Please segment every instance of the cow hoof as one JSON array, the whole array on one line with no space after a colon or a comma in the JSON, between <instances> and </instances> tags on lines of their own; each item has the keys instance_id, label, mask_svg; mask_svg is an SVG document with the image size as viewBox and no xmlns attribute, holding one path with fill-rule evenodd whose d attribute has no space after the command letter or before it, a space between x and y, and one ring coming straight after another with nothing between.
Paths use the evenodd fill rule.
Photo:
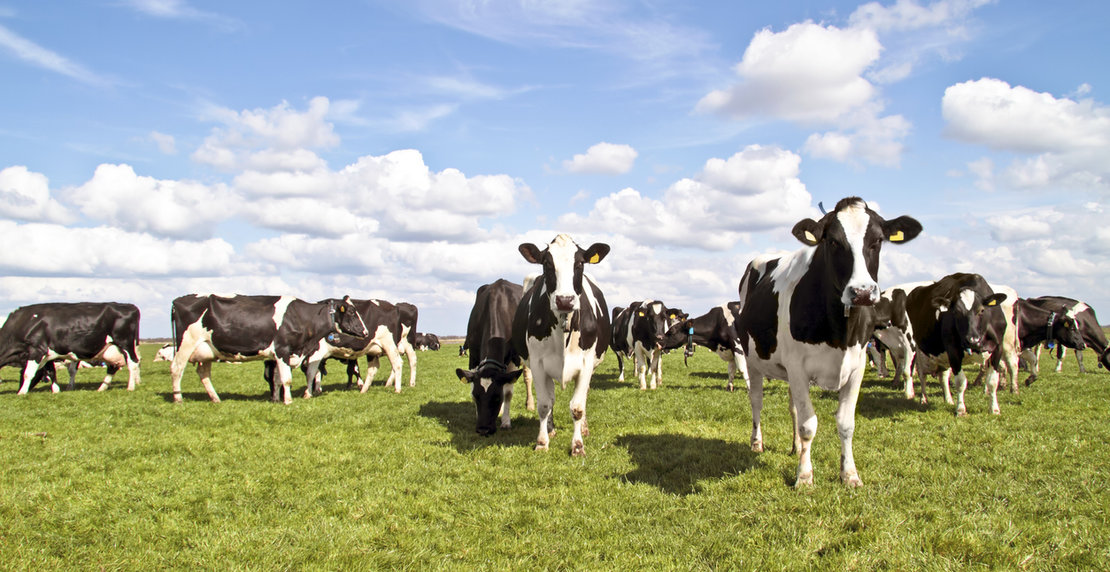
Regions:
<instances>
[{"instance_id":1,"label":"cow hoof","mask_svg":"<svg viewBox=\"0 0 1110 572\"><path fill-rule=\"evenodd\" d=\"M851 488L854 488L862 486L862 482L857 473L854 472L850 474L843 474L842 472L841 478L844 485Z\"/></svg>"},{"instance_id":2,"label":"cow hoof","mask_svg":"<svg viewBox=\"0 0 1110 572\"><path fill-rule=\"evenodd\" d=\"M312 397L312 392L307 390L306 390L303 396L304 399L311 399Z\"/></svg>"},{"instance_id":3,"label":"cow hoof","mask_svg":"<svg viewBox=\"0 0 1110 572\"><path fill-rule=\"evenodd\" d=\"M995 408L990 412L994 415L1000 415L1000 409L996 408Z\"/></svg>"},{"instance_id":4,"label":"cow hoof","mask_svg":"<svg viewBox=\"0 0 1110 572\"><path fill-rule=\"evenodd\" d=\"M500 425L500 429L511 429L511 423L504 423Z\"/></svg>"},{"instance_id":5,"label":"cow hoof","mask_svg":"<svg viewBox=\"0 0 1110 572\"><path fill-rule=\"evenodd\" d=\"M182 395L180 394L174 394L173 397L173 402L176 403L183 403Z\"/></svg>"},{"instance_id":6,"label":"cow hoof","mask_svg":"<svg viewBox=\"0 0 1110 572\"><path fill-rule=\"evenodd\" d=\"M573 444L571 451L571 455L575 457L585 457L584 443L580 441L578 441Z\"/></svg>"},{"instance_id":7,"label":"cow hoof","mask_svg":"<svg viewBox=\"0 0 1110 572\"><path fill-rule=\"evenodd\" d=\"M798 475L795 485L794 485L796 489L811 487L814 485L814 480L812 471L802 474Z\"/></svg>"},{"instance_id":8,"label":"cow hoof","mask_svg":"<svg viewBox=\"0 0 1110 572\"><path fill-rule=\"evenodd\" d=\"M957 417L965 417L968 415L966 409L960 408L962 409L957 409L956 414Z\"/></svg>"},{"instance_id":9,"label":"cow hoof","mask_svg":"<svg viewBox=\"0 0 1110 572\"><path fill-rule=\"evenodd\" d=\"M751 450L754 452L763 452L763 443L760 441L753 441L751 444Z\"/></svg>"},{"instance_id":10,"label":"cow hoof","mask_svg":"<svg viewBox=\"0 0 1110 572\"><path fill-rule=\"evenodd\" d=\"M547 443L543 443L537 442L537 443L535 447L535 451L547 451L549 450L549 446Z\"/></svg>"}]
</instances>

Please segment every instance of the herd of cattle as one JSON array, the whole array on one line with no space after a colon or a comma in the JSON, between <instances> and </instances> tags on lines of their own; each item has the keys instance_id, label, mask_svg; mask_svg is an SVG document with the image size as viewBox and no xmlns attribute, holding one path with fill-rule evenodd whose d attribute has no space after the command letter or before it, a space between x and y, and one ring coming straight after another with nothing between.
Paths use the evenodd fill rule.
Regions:
<instances>
[{"instance_id":1,"label":"herd of cattle","mask_svg":"<svg viewBox=\"0 0 1110 572\"><path fill-rule=\"evenodd\" d=\"M739 300L716 307L696 318L652 298L609 310L602 291L583 268L601 262L611 249L601 242L584 249L563 233L542 249L526 242L518 248L525 260L542 268L519 284L502 279L478 288L460 354L469 353L469 368L455 370L460 380L469 383L477 412L477 432L485 436L509 427L514 382L524 376L528 409L536 408L540 423L535 449L547 450L552 436L555 381L575 383L569 406L573 424L571 455L584 455L588 430L586 407L591 376L609 348L616 354L622 382L626 358L633 366L641 389L655 389L662 380L661 353L682 347L688 357L696 345L708 347L728 363L730 391L737 373L746 380L752 413L751 450L762 451L761 413L764 379L786 380L789 389L799 487L813 482L810 448L818 426L809 391L811 384L840 394L835 420L841 443L840 479L849 486L861 485L852 450L856 403L869 355L885 377L887 351L892 355L895 383L904 383L906 398L914 399L913 371L919 376L921 401L926 402L925 379L940 377L946 401L966 415L964 360L978 361L995 414L999 413L996 390L1002 377L1016 393L1020 357L1031 371L1027 385L1036 378L1039 347L1073 348L1083 372L1082 351L1088 347L1097 352L1098 366L1110 369L1110 349L1092 307L1063 297L1020 298L1013 289L966 272L880 290L877 279L881 246L909 242L923 230L919 222L907 215L886 221L858 198L850 196L818 220L802 219L791 232L804 246L793 253L750 261L738 285ZM181 377L191 362L212 401L220 401L210 379L211 362L265 359L272 400L291 403L292 369L301 368L308 381L304 397L320 392L320 372L326 359L340 359L363 392L369 387L383 354L393 367L387 384L401 392L401 354L410 359L410 386L416 383L416 348L439 349L435 335L416 333L417 309L412 304L345 298L310 303L292 297L187 295L174 300L171 313L174 342L159 354L171 362L173 400L181 402ZM57 392L51 361L70 363L71 385L77 361L102 362L109 368L102 391L118 369L129 368L129 390L139 381L138 309L128 303L35 304L14 310L0 330L0 366L22 367L20 394L47 377ZM365 355L369 370L361 378L357 363ZM949 381L954 373L959 390L953 399Z\"/></svg>"}]
</instances>

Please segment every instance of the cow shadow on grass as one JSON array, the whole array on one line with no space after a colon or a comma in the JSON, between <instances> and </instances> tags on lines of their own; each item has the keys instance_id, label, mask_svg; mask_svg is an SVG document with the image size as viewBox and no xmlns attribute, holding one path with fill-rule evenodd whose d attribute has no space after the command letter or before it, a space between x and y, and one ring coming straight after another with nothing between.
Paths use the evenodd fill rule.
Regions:
<instances>
[{"instance_id":1,"label":"cow shadow on grass","mask_svg":"<svg viewBox=\"0 0 1110 572\"><path fill-rule=\"evenodd\" d=\"M476 410L473 402L448 402L436 401L424 403L419 409L419 415L434 420L444 427L450 435L451 444L458 452L463 453L491 446L532 446L538 433L538 420L533 413L530 417L524 411L524 398L513 399L512 412L512 427L508 429L499 429L494 435L484 437L476 433Z\"/></svg>"},{"instance_id":2,"label":"cow shadow on grass","mask_svg":"<svg viewBox=\"0 0 1110 572\"><path fill-rule=\"evenodd\" d=\"M656 487L664 492L684 496L699 492L699 482L706 480L715 480L747 472L762 465L758 455L736 442L677 434L647 435L643 433L619 436L614 443L627 450L636 469L616 477L631 483L642 483Z\"/></svg>"},{"instance_id":3,"label":"cow shadow on grass","mask_svg":"<svg viewBox=\"0 0 1110 572\"><path fill-rule=\"evenodd\" d=\"M902 389L890 390L880 385L869 385L865 383L859 395L856 408L856 415L871 419L894 417L909 413L913 413L927 410L929 405L921 405L918 399L907 400ZM834 391L819 391L812 394L815 399L834 401L839 400L839 393Z\"/></svg>"}]
</instances>

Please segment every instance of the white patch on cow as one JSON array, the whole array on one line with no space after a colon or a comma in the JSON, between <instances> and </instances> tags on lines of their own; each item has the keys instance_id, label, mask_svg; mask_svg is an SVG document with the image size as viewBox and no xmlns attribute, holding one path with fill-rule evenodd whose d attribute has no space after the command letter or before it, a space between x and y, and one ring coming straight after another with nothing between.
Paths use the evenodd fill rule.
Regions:
<instances>
[{"instance_id":1,"label":"white patch on cow","mask_svg":"<svg viewBox=\"0 0 1110 572\"><path fill-rule=\"evenodd\" d=\"M972 311L976 297L976 291L969 289L960 290L959 296L959 300L963 305L965 310Z\"/></svg>"},{"instance_id":2,"label":"white patch on cow","mask_svg":"<svg viewBox=\"0 0 1110 572\"><path fill-rule=\"evenodd\" d=\"M548 248L555 270L555 287L551 295L553 311L555 300L560 297L573 297L573 309L578 310L578 298L575 292L573 283L574 273L575 257L580 247L568 236L560 233L552 242ZM583 280L584 290L588 290Z\"/></svg>"},{"instance_id":3,"label":"white patch on cow","mask_svg":"<svg viewBox=\"0 0 1110 572\"><path fill-rule=\"evenodd\" d=\"M289 305L295 298L291 296L281 296L275 305L273 319L276 327L281 328L285 313Z\"/></svg>"},{"instance_id":4,"label":"white patch on cow","mask_svg":"<svg viewBox=\"0 0 1110 572\"><path fill-rule=\"evenodd\" d=\"M1089 307L1084 302L1080 302L1075 305L1069 308L1066 313L1067 316L1072 319L1076 319L1077 315L1089 309Z\"/></svg>"},{"instance_id":5,"label":"white patch on cow","mask_svg":"<svg viewBox=\"0 0 1110 572\"><path fill-rule=\"evenodd\" d=\"M488 391L493 382L490 378L482 377L479 382L484 391Z\"/></svg>"},{"instance_id":6,"label":"white patch on cow","mask_svg":"<svg viewBox=\"0 0 1110 572\"><path fill-rule=\"evenodd\" d=\"M660 315L663 311L663 304L660 302L655 302L650 304L651 310Z\"/></svg>"},{"instance_id":7,"label":"white patch on cow","mask_svg":"<svg viewBox=\"0 0 1110 572\"><path fill-rule=\"evenodd\" d=\"M852 272L841 298L842 302L847 306L852 305L854 296L853 292L869 288L872 292L871 299L872 303L877 301L879 292L878 285L868 271L863 251L865 234L870 222L870 216L866 209L866 204L861 201L852 203L846 208L838 212L836 216L844 230L852 258Z\"/></svg>"}]
</instances>

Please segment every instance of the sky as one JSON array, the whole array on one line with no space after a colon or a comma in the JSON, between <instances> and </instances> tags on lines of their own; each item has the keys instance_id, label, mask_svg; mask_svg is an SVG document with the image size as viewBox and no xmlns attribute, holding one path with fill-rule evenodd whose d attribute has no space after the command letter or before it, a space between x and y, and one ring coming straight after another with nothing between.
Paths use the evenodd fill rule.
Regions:
<instances>
[{"instance_id":1,"label":"sky","mask_svg":"<svg viewBox=\"0 0 1110 572\"><path fill-rule=\"evenodd\" d=\"M584 248L597 241L611 245L610 255L589 269L612 307L652 297L696 315L735 298L746 262L760 254L796 250L791 226L848 196L861 196L886 219L909 214L924 224L922 235L907 244L886 244L881 255L880 287L974 271L1025 296L1062 295L1084 300L1110 319L1110 43L1105 40L1110 1L939 0L765 2L638 0L435 0L316 2L164 0L92 0L66 3L0 1L0 316L31 302L119 300L140 306L143 338L168 336L170 302L184 293L291 294L310 301L344 295L415 303L420 309L419 331L463 335L476 288L501 277L519 282L534 269L516 250L523 241L543 245L565 232Z\"/></svg>"}]
</instances>

